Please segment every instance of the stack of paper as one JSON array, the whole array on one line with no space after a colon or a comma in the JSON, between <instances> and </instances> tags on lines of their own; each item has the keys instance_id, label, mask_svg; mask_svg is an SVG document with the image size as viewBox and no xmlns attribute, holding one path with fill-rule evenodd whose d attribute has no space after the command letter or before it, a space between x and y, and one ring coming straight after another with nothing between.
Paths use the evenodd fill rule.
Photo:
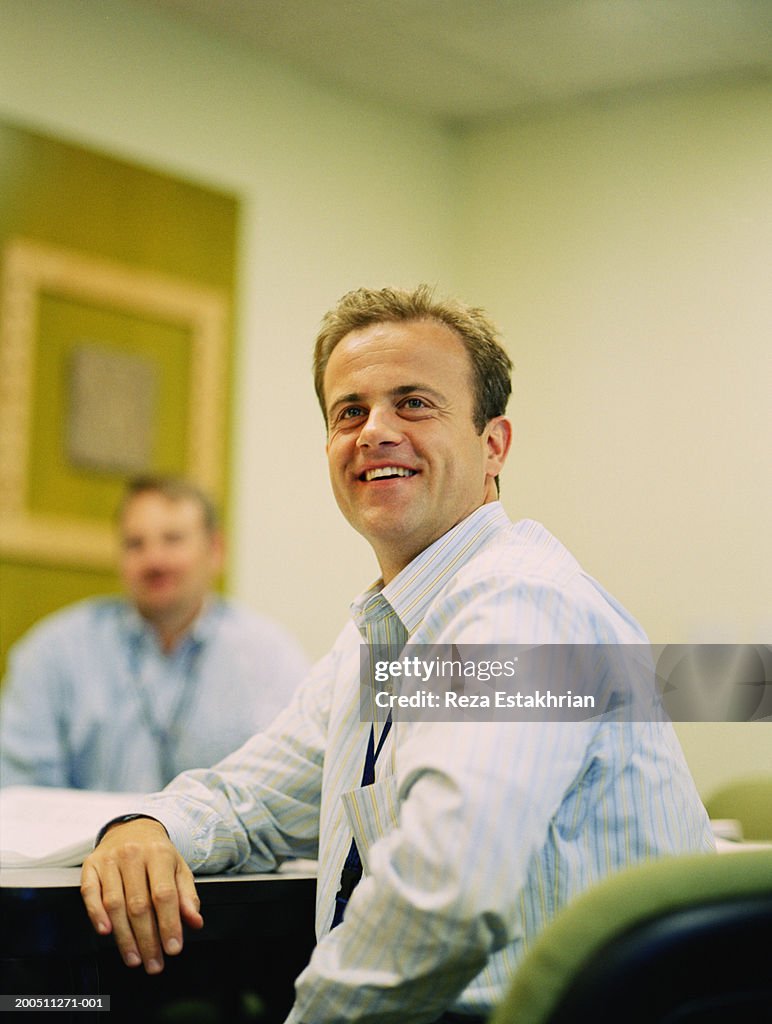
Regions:
<instances>
[{"instance_id":1,"label":"stack of paper","mask_svg":"<svg viewBox=\"0 0 772 1024\"><path fill-rule=\"evenodd\" d=\"M136 810L146 794L118 792L105 792L29 786L11 786L0 790L0 865L4 868L37 867L68 867L80 865L92 849L96 833L110 819Z\"/></svg>"}]
</instances>

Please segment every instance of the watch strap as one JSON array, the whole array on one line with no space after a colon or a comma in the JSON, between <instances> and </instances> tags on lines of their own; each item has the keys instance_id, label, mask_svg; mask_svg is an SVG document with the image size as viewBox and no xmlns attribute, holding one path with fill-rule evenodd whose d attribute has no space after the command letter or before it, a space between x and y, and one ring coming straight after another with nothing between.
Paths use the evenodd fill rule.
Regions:
<instances>
[{"instance_id":1,"label":"watch strap","mask_svg":"<svg viewBox=\"0 0 772 1024\"><path fill-rule=\"evenodd\" d=\"M97 835L94 845L94 850L98 846L110 828L115 825L125 823L142 818L158 821L158 819L150 815L142 813L129 813L112 818L102 826ZM159 820L158 824L163 824Z\"/></svg>"}]
</instances>

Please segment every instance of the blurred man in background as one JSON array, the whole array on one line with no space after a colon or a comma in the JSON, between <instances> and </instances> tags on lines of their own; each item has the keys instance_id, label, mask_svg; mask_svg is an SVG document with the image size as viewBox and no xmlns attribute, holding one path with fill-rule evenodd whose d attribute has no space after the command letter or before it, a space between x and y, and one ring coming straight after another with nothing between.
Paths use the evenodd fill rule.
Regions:
<instances>
[{"instance_id":1,"label":"blurred man in background","mask_svg":"<svg viewBox=\"0 0 772 1024\"><path fill-rule=\"evenodd\" d=\"M87 599L42 620L12 649L0 704L0 785L26 784L102 790L147 792L160 789L183 769L213 765L264 726L285 706L308 666L298 643L280 626L212 593L212 586L223 565L223 540L214 506L208 496L189 481L165 477L143 477L129 483L117 514L120 543L119 569L126 597Z\"/></svg>"}]
</instances>

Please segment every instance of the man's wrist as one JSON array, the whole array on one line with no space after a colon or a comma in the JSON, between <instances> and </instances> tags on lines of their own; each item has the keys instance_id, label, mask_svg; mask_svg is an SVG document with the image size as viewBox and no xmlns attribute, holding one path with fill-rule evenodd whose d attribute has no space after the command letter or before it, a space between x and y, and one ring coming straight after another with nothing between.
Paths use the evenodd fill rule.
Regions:
<instances>
[{"instance_id":1,"label":"man's wrist","mask_svg":"<svg viewBox=\"0 0 772 1024\"><path fill-rule=\"evenodd\" d=\"M97 834L94 845L95 850L109 830L114 826L139 819L146 819L155 821L165 829L162 823L156 818L148 814L142 813L131 813L118 816L109 820L108 822L104 824Z\"/></svg>"}]
</instances>

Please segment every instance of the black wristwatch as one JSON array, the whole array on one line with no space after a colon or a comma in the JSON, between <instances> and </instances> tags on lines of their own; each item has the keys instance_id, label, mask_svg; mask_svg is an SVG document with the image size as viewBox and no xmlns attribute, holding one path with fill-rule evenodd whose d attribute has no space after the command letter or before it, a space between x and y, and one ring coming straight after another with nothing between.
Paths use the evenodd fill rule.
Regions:
<instances>
[{"instance_id":1,"label":"black wristwatch","mask_svg":"<svg viewBox=\"0 0 772 1024\"><path fill-rule=\"evenodd\" d=\"M138 819L146 818L151 820L158 821L158 819L150 815L142 813L132 813L118 816L108 821L98 832L94 845L94 850L98 846L109 829L114 825L125 823ZM158 823L164 827L160 820Z\"/></svg>"}]
</instances>

